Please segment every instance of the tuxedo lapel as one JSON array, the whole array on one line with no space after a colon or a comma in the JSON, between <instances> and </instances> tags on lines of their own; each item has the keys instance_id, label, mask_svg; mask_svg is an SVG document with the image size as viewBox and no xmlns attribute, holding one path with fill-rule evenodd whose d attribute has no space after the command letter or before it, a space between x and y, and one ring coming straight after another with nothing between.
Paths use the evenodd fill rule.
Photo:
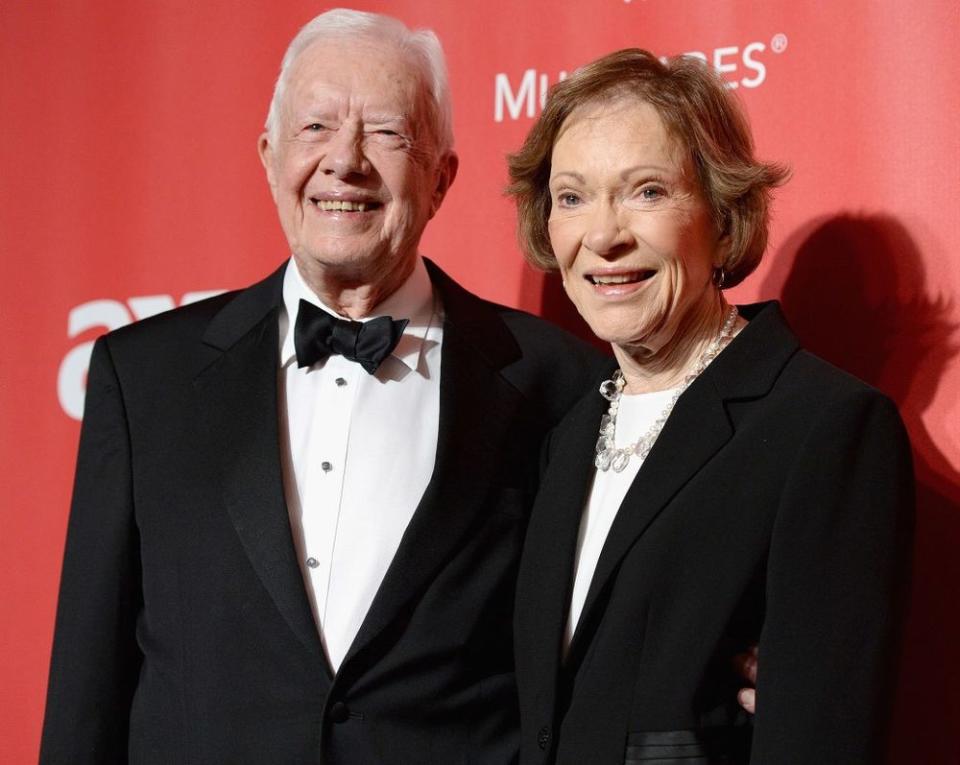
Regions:
<instances>
[{"instance_id":1,"label":"tuxedo lapel","mask_svg":"<svg viewBox=\"0 0 960 765\"><path fill-rule=\"evenodd\" d=\"M320 658L323 653L296 558L284 496L279 448L277 377L279 353L278 320L283 274L283 268L264 281L242 292L211 321L204 336L204 343L220 350L222 354L195 379L210 444L207 451L215 455L215 471L229 516L254 569L285 620L306 648Z\"/></svg>"},{"instance_id":2,"label":"tuxedo lapel","mask_svg":"<svg viewBox=\"0 0 960 765\"><path fill-rule=\"evenodd\" d=\"M440 407L437 454L431 480L403 536L400 545L358 633L344 661L344 666L364 650L433 580L438 570L463 541L488 509L491 473L503 456L502 451L524 403L521 394L501 377L498 370L520 356L519 348L497 312L461 289L427 260L429 272L443 302L445 316L441 363Z\"/></svg>"}]
</instances>

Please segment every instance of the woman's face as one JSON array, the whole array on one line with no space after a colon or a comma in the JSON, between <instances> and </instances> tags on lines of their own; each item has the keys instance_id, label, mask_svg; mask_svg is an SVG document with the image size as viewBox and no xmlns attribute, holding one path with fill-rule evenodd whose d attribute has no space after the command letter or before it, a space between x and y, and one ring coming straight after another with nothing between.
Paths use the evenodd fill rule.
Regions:
<instances>
[{"instance_id":1,"label":"woman's face","mask_svg":"<svg viewBox=\"0 0 960 765\"><path fill-rule=\"evenodd\" d=\"M723 261L718 234L687 155L668 134L658 112L646 102L629 98L609 103L589 104L574 111L565 122L553 150L549 186L552 203L548 230L567 294L597 336L624 349L639 348L657 352L678 339L678 329L688 325L696 311L715 306L711 271Z\"/></svg>"}]
</instances>

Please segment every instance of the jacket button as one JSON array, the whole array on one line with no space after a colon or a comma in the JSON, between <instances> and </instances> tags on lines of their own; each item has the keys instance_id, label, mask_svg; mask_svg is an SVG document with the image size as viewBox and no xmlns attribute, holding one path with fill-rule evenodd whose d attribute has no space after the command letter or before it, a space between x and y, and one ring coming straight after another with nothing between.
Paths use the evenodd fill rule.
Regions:
<instances>
[{"instance_id":1,"label":"jacket button","mask_svg":"<svg viewBox=\"0 0 960 765\"><path fill-rule=\"evenodd\" d=\"M543 750L547 749L550 742L551 735L548 726L544 726L538 731L537 738L537 742L540 749Z\"/></svg>"},{"instance_id":2,"label":"jacket button","mask_svg":"<svg viewBox=\"0 0 960 765\"><path fill-rule=\"evenodd\" d=\"M329 719L335 723L342 723L347 721L350 716L349 709L346 704L341 701L337 701L330 707L329 714Z\"/></svg>"}]
</instances>

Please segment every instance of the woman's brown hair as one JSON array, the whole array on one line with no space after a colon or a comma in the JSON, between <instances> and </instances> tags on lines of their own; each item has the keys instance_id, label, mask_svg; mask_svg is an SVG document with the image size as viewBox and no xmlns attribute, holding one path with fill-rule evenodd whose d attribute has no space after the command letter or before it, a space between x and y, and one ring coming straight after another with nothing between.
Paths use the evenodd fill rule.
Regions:
<instances>
[{"instance_id":1,"label":"woman's brown hair","mask_svg":"<svg viewBox=\"0 0 960 765\"><path fill-rule=\"evenodd\" d=\"M785 180L789 171L780 165L755 160L751 132L738 103L715 72L699 59L681 55L662 61L647 51L635 48L617 51L591 62L551 88L543 111L519 151L507 158L511 181L507 191L516 198L518 210L518 237L529 262L545 271L558 268L546 228L552 206L549 185L552 150L569 115L580 106L632 98L648 103L656 109L669 133L687 153L696 171L698 185L728 246L723 265L723 288L735 286L756 268L766 247L771 190Z\"/></svg>"}]
</instances>

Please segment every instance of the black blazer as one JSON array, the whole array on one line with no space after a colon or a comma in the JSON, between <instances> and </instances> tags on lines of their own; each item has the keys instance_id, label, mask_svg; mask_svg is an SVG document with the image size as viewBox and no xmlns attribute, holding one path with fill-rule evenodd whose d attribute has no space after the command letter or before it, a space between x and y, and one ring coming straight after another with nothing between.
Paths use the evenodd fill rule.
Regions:
<instances>
[{"instance_id":1,"label":"black blazer","mask_svg":"<svg viewBox=\"0 0 960 765\"><path fill-rule=\"evenodd\" d=\"M59 601L41 753L42 763L258 764L507 763L517 756L517 715L510 629L518 558L537 481L541 438L581 394L596 372L599 353L532 316L491 304L467 293L430 263L429 270L445 308L439 436L435 471L355 641L335 678L324 657L295 556L282 486L277 407L278 325L283 269L248 289L214 298L119 330L98 340L93 353Z\"/></svg>"},{"instance_id":2,"label":"black blazer","mask_svg":"<svg viewBox=\"0 0 960 765\"><path fill-rule=\"evenodd\" d=\"M763 763L767 765L853 765L880 762L897 621L898 598L907 577L914 491L909 444L896 409L884 396L799 348L775 303L741 308L750 324L683 394L626 496L605 543L566 662L561 660L561 635L567 618L580 517L591 481L594 450L606 401L597 393L586 395L550 438L547 467L532 516L519 577L515 637L521 709L523 763L690 765L701 763ZM752 642L759 642L758 712L753 722L738 708L731 657Z\"/></svg>"}]
</instances>

